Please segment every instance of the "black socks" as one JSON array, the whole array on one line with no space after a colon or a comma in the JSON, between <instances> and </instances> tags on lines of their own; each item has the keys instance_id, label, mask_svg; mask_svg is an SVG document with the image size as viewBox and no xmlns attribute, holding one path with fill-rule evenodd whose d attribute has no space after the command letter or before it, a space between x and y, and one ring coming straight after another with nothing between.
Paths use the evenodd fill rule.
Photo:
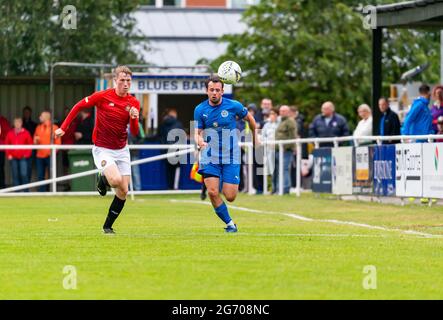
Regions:
<instances>
[{"instance_id":1,"label":"black socks","mask_svg":"<svg viewBox=\"0 0 443 320\"><path fill-rule=\"evenodd\" d=\"M110 229L115 221L117 219L123 208L126 200L122 200L115 196L112 203L111 204L106 220L103 227L105 229Z\"/></svg>"}]
</instances>

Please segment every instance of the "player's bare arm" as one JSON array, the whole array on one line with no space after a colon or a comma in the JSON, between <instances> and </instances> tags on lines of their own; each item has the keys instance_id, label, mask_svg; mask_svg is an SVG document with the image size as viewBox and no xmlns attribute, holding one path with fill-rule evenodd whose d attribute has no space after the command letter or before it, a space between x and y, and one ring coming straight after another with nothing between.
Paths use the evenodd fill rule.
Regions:
<instances>
[{"instance_id":1,"label":"player's bare arm","mask_svg":"<svg viewBox=\"0 0 443 320\"><path fill-rule=\"evenodd\" d=\"M257 125L255 120L253 116L249 111L248 113L244 119L245 120L249 123L249 126L251 130L252 134L253 143L254 145L259 141L257 135Z\"/></svg>"},{"instance_id":2,"label":"player's bare arm","mask_svg":"<svg viewBox=\"0 0 443 320\"><path fill-rule=\"evenodd\" d=\"M206 147L207 145L208 144L204 141L203 134L203 129L198 129L198 128L194 130L194 138L196 142L197 146L198 149L200 150Z\"/></svg>"}]
</instances>

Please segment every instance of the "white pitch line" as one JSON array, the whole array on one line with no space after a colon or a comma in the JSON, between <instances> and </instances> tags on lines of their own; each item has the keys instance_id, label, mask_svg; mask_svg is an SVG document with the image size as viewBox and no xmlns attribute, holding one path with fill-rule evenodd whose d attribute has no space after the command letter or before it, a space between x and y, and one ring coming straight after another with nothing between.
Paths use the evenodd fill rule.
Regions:
<instances>
[{"instance_id":1,"label":"white pitch line","mask_svg":"<svg viewBox=\"0 0 443 320\"><path fill-rule=\"evenodd\" d=\"M254 213L264 214L281 215L287 216L298 220L312 222L320 222L336 224L343 225L347 225L377 230L392 232L399 232L405 234L412 235L429 238L442 238L442 235L438 235L422 232L411 230L406 230L395 228L389 228L380 226L376 226L367 224L350 221L344 221L332 219L318 219L310 218L296 214L290 213L267 211L265 211L243 207L229 205L228 207L236 210ZM207 205L211 205L211 203L206 201L186 200L171 199L170 202L185 203L198 204Z\"/></svg>"},{"instance_id":2,"label":"white pitch line","mask_svg":"<svg viewBox=\"0 0 443 320\"><path fill-rule=\"evenodd\" d=\"M336 234L323 234L319 233L315 234L303 233L284 233L280 234L274 233L259 233L241 232L237 234L232 234L234 236L268 237L328 237L347 238L345 237L372 238L388 238L388 236L382 235L351 234L344 234L340 233ZM194 232L192 233L168 234L138 234L118 233L117 236L126 236L132 238L141 238L164 237L180 237L193 236L191 237L200 236L213 236L219 238L227 235L224 233L198 233Z\"/></svg>"}]
</instances>

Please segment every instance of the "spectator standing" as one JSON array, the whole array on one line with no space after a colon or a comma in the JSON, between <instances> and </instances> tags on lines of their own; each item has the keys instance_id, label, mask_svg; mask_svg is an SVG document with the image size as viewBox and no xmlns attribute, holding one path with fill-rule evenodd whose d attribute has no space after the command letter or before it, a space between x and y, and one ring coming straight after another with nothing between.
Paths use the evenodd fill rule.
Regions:
<instances>
[{"instance_id":1,"label":"spectator standing","mask_svg":"<svg viewBox=\"0 0 443 320\"><path fill-rule=\"evenodd\" d=\"M264 153L266 156L265 160L266 162L266 170L265 174L274 177L275 166L275 160L276 148L274 144L266 144L266 142L275 140L276 131L279 125L278 118L278 114L277 110L271 109L269 116L263 127L262 132L261 138L264 145ZM277 190L277 185L274 184L274 178L273 179L272 190Z\"/></svg>"},{"instance_id":2,"label":"spectator standing","mask_svg":"<svg viewBox=\"0 0 443 320\"><path fill-rule=\"evenodd\" d=\"M361 119L358 124L353 134L354 137L371 136L372 136L372 128L373 124L372 111L370 107L366 104L363 104L359 106L357 110L358 114ZM370 140L358 140L358 144L362 145L365 144L369 144L373 142Z\"/></svg>"},{"instance_id":3,"label":"spectator standing","mask_svg":"<svg viewBox=\"0 0 443 320\"><path fill-rule=\"evenodd\" d=\"M30 134L32 138L33 137L37 126L36 122L32 120L32 110L29 106L25 106L22 111L23 128L27 130ZM31 181L32 171L32 166L34 161L35 163L36 155L36 149L32 150L32 156L27 159L28 165L28 180Z\"/></svg>"},{"instance_id":4,"label":"spectator standing","mask_svg":"<svg viewBox=\"0 0 443 320\"><path fill-rule=\"evenodd\" d=\"M89 110L83 110L79 112L79 114L80 118L74 133L75 141L76 139L75 144L93 144L92 140L92 136L94 127L94 120Z\"/></svg>"},{"instance_id":5,"label":"spectator standing","mask_svg":"<svg viewBox=\"0 0 443 320\"><path fill-rule=\"evenodd\" d=\"M28 160L32 154L32 149L17 149L15 150L6 150L6 155L11 167L12 171L13 185L16 186L29 183L28 168ZM10 130L6 136L5 141L5 145L32 145L33 141L31 135L27 130L23 128L23 119L19 117L14 119L14 129ZM26 189L22 191L29 191Z\"/></svg>"},{"instance_id":6,"label":"spectator standing","mask_svg":"<svg viewBox=\"0 0 443 320\"><path fill-rule=\"evenodd\" d=\"M272 100L269 98L263 98L261 102L260 108L262 109L260 110L261 116L261 126L259 127L263 127L264 123L268 120L270 113L273 108Z\"/></svg>"},{"instance_id":7,"label":"spectator standing","mask_svg":"<svg viewBox=\"0 0 443 320\"><path fill-rule=\"evenodd\" d=\"M23 128L27 130L31 136L31 137L34 135L37 124L36 122L32 120L32 110L29 106L25 106L22 111Z\"/></svg>"},{"instance_id":8,"label":"spectator standing","mask_svg":"<svg viewBox=\"0 0 443 320\"><path fill-rule=\"evenodd\" d=\"M312 122L309 127L309 136L314 138L331 137L336 137L349 136L350 133L346 118L341 115L335 112L335 105L329 101L324 103L321 108L321 114L317 115ZM320 147L334 146L332 142L326 143L320 143Z\"/></svg>"},{"instance_id":9,"label":"spectator standing","mask_svg":"<svg viewBox=\"0 0 443 320\"><path fill-rule=\"evenodd\" d=\"M378 102L380 112L383 114L380 120L379 129L379 136L396 136L400 135L400 121L398 116L395 112L391 110L388 99L384 97L381 97ZM394 144L398 142L398 140L385 140L381 143L386 144Z\"/></svg>"},{"instance_id":10,"label":"spectator standing","mask_svg":"<svg viewBox=\"0 0 443 320\"><path fill-rule=\"evenodd\" d=\"M437 120L437 130L436 134L443 135L443 116L440 116ZM443 139L436 139L436 142L443 142Z\"/></svg>"},{"instance_id":11,"label":"spectator standing","mask_svg":"<svg viewBox=\"0 0 443 320\"><path fill-rule=\"evenodd\" d=\"M58 129L57 125L52 124L51 119L51 113L48 111L43 111L40 116L40 124L36 128L34 136L34 144L39 145L49 145L51 142L51 128L53 133ZM49 169L51 158L51 149L38 149L36 155L37 171L37 175L38 181L45 180L46 170ZM49 191L49 185L44 185L37 188L39 192ZM59 137L54 139L54 144L61 144L61 140ZM55 161L55 159L52 160Z\"/></svg>"},{"instance_id":12,"label":"spectator standing","mask_svg":"<svg viewBox=\"0 0 443 320\"><path fill-rule=\"evenodd\" d=\"M437 123L439 117L443 115L443 86L441 85L437 85L433 90L432 97L433 95L434 102L431 109L432 119L432 123L433 129L435 133L438 132Z\"/></svg>"},{"instance_id":13,"label":"spectator standing","mask_svg":"<svg viewBox=\"0 0 443 320\"><path fill-rule=\"evenodd\" d=\"M5 144L5 140L7 135L11 128L9 123L7 119L1 115L0 116L0 145ZM4 188L5 186L5 173L4 169L5 163L5 152L4 150L0 150L0 189Z\"/></svg>"},{"instance_id":14,"label":"spectator standing","mask_svg":"<svg viewBox=\"0 0 443 320\"><path fill-rule=\"evenodd\" d=\"M290 117L296 122L297 126L296 137L302 137L303 135L304 117L299 112L297 107L295 106L290 106ZM294 149L293 157L292 158L290 171L291 179L291 187L294 188L296 187L297 171L296 150Z\"/></svg>"},{"instance_id":15,"label":"spectator standing","mask_svg":"<svg viewBox=\"0 0 443 320\"><path fill-rule=\"evenodd\" d=\"M256 194L263 194L263 177L261 173L263 166L263 146L257 144L254 146L253 163L253 186L256 191ZM261 114L259 113L255 104L249 104L247 108L255 120L257 125L257 129L261 128Z\"/></svg>"},{"instance_id":16,"label":"spectator standing","mask_svg":"<svg viewBox=\"0 0 443 320\"><path fill-rule=\"evenodd\" d=\"M278 126L276 132L276 140L288 140L296 138L297 129L297 125L294 119L290 117L290 108L286 105L282 105L279 110L281 121ZM288 194L290 190L291 185L291 181L290 170L291 163L295 149L295 144L284 144L283 147L284 150L283 155L283 194ZM273 194L279 191L279 151L277 148L276 155L276 168L273 179L274 185L278 187L273 190Z\"/></svg>"},{"instance_id":17,"label":"spectator standing","mask_svg":"<svg viewBox=\"0 0 443 320\"><path fill-rule=\"evenodd\" d=\"M257 104L251 103L247 106L248 111L252 114L257 124L263 124L263 118L261 110L258 110L258 109L256 105ZM261 128L262 126L260 125L256 128Z\"/></svg>"},{"instance_id":18,"label":"spectator standing","mask_svg":"<svg viewBox=\"0 0 443 320\"><path fill-rule=\"evenodd\" d=\"M432 124L432 116L431 112L429 108L430 90L429 86L425 84L420 86L419 91L420 97L414 100L410 109L404 121L403 126L401 129L401 135L425 135L433 133ZM426 140L417 140L417 142L423 142Z\"/></svg>"},{"instance_id":19,"label":"spectator standing","mask_svg":"<svg viewBox=\"0 0 443 320\"><path fill-rule=\"evenodd\" d=\"M170 108L166 110L166 114L163 119L162 123L159 128L160 140L162 144L172 144L177 141L168 141L168 134L171 130L175 129L179 129L184 130L182 123L178 120L178 116L176 108ZM176 172L180 167L179 156L174 157L166 158L167 177L168 185L168 189L172 190L175 189L175 182Z\"/></svg>"}]
</instances>

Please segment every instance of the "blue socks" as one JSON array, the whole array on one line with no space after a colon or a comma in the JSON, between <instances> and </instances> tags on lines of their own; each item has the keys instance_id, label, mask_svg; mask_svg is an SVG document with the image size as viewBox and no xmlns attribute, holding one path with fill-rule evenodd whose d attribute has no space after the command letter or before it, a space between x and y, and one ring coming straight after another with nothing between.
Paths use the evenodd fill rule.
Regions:
<instances>
[{"instance_id":1,"label":"blue socks","mask_svg":"<svg viewBox=\"0 0 443 320\"><path fill-rule=\"evenodd\" d=\"M229 214L228 209L225 203L223 202L219 207L215 208L215 211L219 218L226 224L227 224L232 221L232 220Z\"/></svg>"}]
</instances>

